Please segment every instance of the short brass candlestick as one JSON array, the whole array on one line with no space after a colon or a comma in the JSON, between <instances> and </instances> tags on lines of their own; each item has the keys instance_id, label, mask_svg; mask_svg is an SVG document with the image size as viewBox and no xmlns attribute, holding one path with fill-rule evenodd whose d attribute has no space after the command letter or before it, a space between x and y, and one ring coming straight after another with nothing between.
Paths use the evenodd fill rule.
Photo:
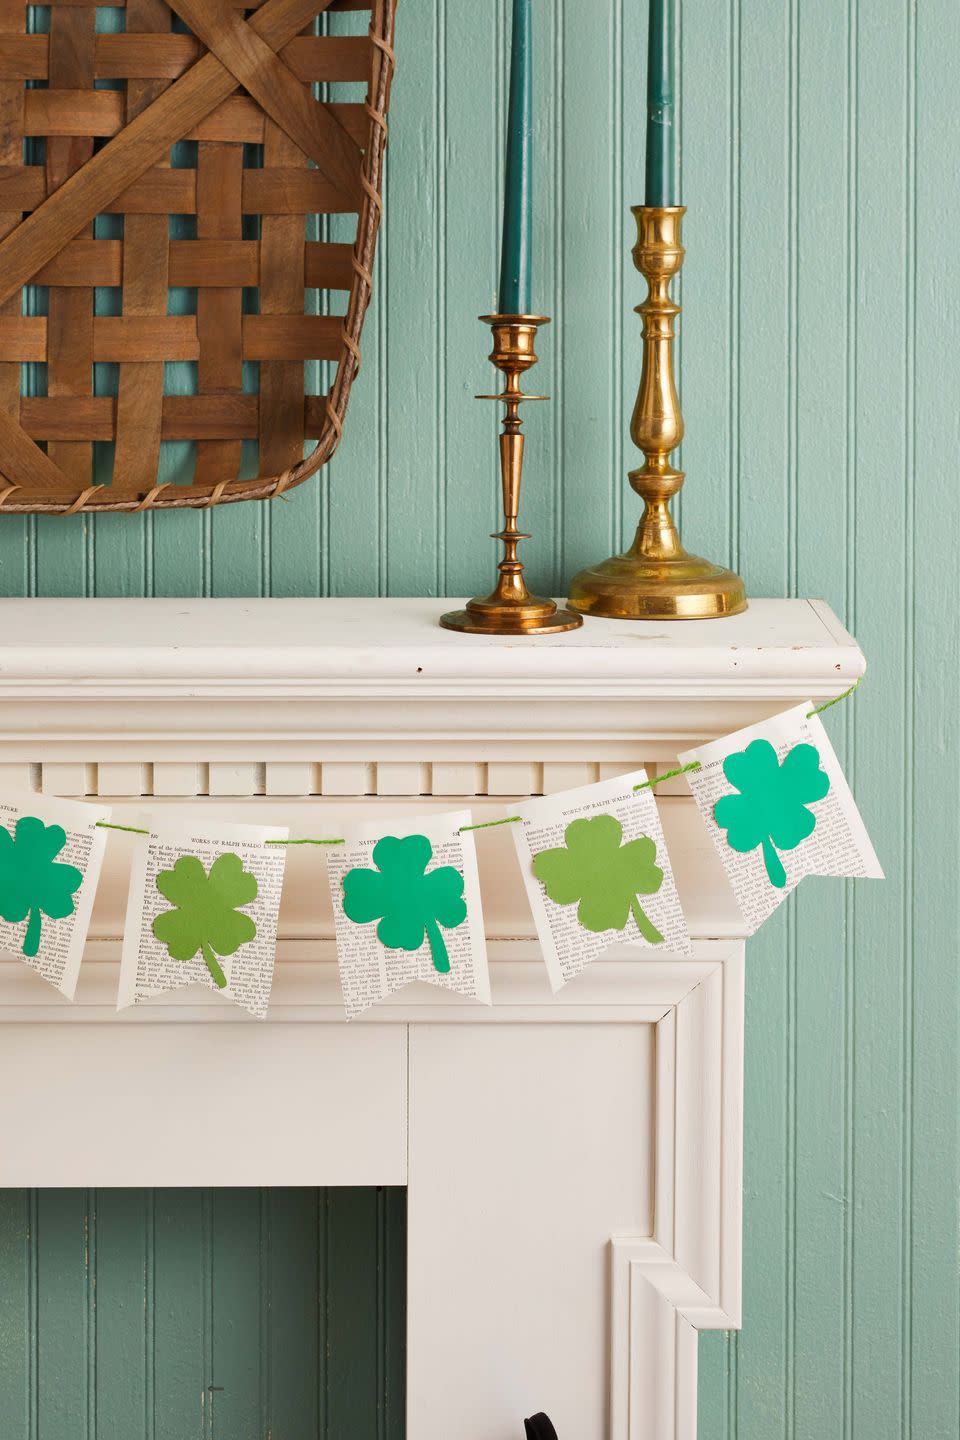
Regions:
<instances>
[{"instance_id":1,"label":"short brass candlestick","mask_svg":"<svg viewBox=\"0 0 960 1440\"><path fill-rule=\"evenodd\" d=\"M640 385L631 423L631 438L645 456L645 464L629 473L630 484L644 501L644 509L631 550L578 573L571 582L569 603L574 610L593 616L636 619L703 619L735 614L747 608L742 579L731 572L684 550L668 504L684 483L684 474L670 465L669 454L683 438L684 426L674 380L673 359L674 321L681 311L669 294L671 282L682 266L681 222L686 207L632 206L639 233L633 253L634 264L648 282L648 298L636 309L643 318L643 358Z\"/></svg>"},{"instance_id":2,"label":"short brass candlestick","mask_svg":"<svg viewBox=\"0 0 960 1440\"><path fill-rule=\"evenodd\" d=\"M580 615L558 608L553 600L532 596L527 588L517 550L520 541L531 537L517 529L524 446L519 409L522 402L547 398L522 393L519 378L538 361L534 348L538 326L549 323L546 316L493 314L479 317L491 327L494 342L490 360L505 376L504 390L500 395L476 397L501 401L506 406L499 446L505 522L503 529L492 537L503 543L504 552L495 589L489 596L472 598L463 610L442 614L440 624L448 629L486 635L532 635L575 629L583 623Z\"/></svg>"}]
</instances>

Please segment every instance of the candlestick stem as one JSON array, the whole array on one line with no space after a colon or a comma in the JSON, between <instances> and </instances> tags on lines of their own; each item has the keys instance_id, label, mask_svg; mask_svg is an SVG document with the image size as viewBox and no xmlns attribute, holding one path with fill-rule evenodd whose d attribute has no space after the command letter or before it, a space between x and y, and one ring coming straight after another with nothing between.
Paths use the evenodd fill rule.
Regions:
<instances>
[{"instance_id":1,"label":"candlestick stem","mask_svg":"<svg viewBox=\"0 0 960 1440\"><path fill-rule=\"evenodd\" d=\"M670 501L683 485L684 474L670 464L670 454L683 438L684 426L675 384L673 360L674 323L681 309L670 297L670 286L685 257L681 237L682 206L633 206L639 236L633 252L634 264L648 282L648 298L636 309L643 319L643 355L641 379L631 424L631 437L644 456L644 464L629 473L629 482L645 503L632 548L576 575L570 586L570 608L588 615L638 619L703 619L735 614L747 608L743 582L732 572L685 551L670 510Z\"/></svg>"},{"instance_id":2,"label":"candlestick stem","mask_svg":"<svg viewBox=\"0 0 960 1440\"><path fill-rule=\"evenodd\" d=\"M554 600L532 596L525 583L523 565L518 556L519 541L531 537L517 528L524 450L520 404L548 397L524 394L519 386L521 377L537 360L534 347L538 327L549 322L545 316L497 314L479 317L491 326L494 344L490 359L504 375L504 390L498 395L476 397L501 401L505 407L499 450L504 520L503 528L492 537L504 545L496 587L490 595L471 599L463 610L442 614L440 624L449 629L478 634L511 635L550 633L578 628L583 622L581 616L558 608Z\"/></svg>"}]
</instances>

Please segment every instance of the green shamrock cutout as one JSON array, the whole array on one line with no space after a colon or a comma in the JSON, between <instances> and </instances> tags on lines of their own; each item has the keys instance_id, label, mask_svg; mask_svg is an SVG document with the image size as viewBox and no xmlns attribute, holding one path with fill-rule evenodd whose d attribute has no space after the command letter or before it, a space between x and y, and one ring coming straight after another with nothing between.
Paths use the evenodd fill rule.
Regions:
<instances>
[{"instance_id":1,"label":"green shamrock cutout","mask_svg":"<svg viewBox=\"0 0 960 1440\"><path fill-rule=\"evenodd\" d=\"M642 909L638 896L658 893L665 874L656 864L656 843L649 837L641 837L622 844L622 825L612 814L573 820L565 829L565 846L540 852L533 859L533 873L544 886L548 897L557 904L568 905L578 902L578 920L583 928L594 933L626 929L631 913L642 936L652 945L663 944L663 937Z\"/></svg>"},{"instance_id":2,"label":"green shamrock cutout","mask_svg":"<svg viewBox=\"0 0 960 1440\"><path fill-rule=\"evenodd\" d=\"M410 835L403 838L384 837L373 847L372 858L375 869L353 868L343 878L343 911L354 923L365 924L378 919L377 937L385 947L415 952L428 941L435 969L443 975L451 970L445 941L439 927L456 928L466 919L467 909L463 896L464 877L455 867L443 866L427 871L434 854L430 840L422 835Z\"/></svg>"},{"instance_id":3,"label":"green shamrock cutout","mask_svg":"<svg viewBox=\"0 0 960 1440\"><path fill-rule=\"evenodd\" d=\"M813 833L817 818L806 806L825 797L830 789L829 777L820 767L820 757L815 747L806 743L798 743L785 756L781 765L773 745L765 739L756 739L745 750L728 755L723 764L724 775L739 793L722 796L714 805L714 817L719 827L727 831L727 842L733 850L745 854L760 845L769 881L778 888L786 886L786 874L777 850L791 850Z\"/></svg>"},{"instance_id":4,"label":"green shamrock cutout","mask_svg":"<svg viewBox=\"0 0 960 1440\"><path fill-rule=\"evenodd\" d=\"M22 948L24 956L35 957L39 950L43 915L53 919L66 918L75 912L74 895L83 882L83 871L72 865L54 861L66 844L66 832L58 825L45 826L40 819L23 815L17 822L15 839L6 827L0 825L0 916L9 923L18 923L29 917Z\"/></svg>"},{"instance_id":5,"label":"green shamrock cutout","mask_svg":"<svg viewBox=\"0 0 960 1440\"><path fill-rule=\"evenodd\" d=\"M160 872L156 878L156 889L177 908L160 913L152 923L153 934L166 946L171 959L187 963L200 951L218 988L224 988L228 982L216 956L231 956L244 944L256 937L257 929L254 919L238 911L238 907L250 904L257 898L258 886L255 876L244 870L241 858L234 853L219 855L212 865L208 876L201 860L194 856L180 856L172 870Z\"/></svg>"}]
</instances>

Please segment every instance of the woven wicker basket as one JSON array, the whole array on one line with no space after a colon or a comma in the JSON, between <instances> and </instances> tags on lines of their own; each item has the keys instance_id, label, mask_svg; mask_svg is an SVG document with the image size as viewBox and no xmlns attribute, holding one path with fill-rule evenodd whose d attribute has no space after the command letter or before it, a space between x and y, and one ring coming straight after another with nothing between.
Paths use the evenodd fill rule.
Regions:
<instances>
[{"instance_id":1,"label":"woven wicker basket","mask_svg":"<svg viewBox=\"0 0 960 1440\"><path fill-rule=\"evenodd\" d=\"M113 0L126 9L123 34L96 33L96 5L82 0L51 0L49 34L27 34L27 5L0 0L0 508L10 512L138 511L271 498L304 481L329 459L340 440L350 389L359 367L359 348L382 209L381 182L391 77L395 0ZM196 471L187 483L158 483L161 441L196 441ZM356 244L307 242L308 215L357 214ZM316 17L324 11L370 11L368 35L318 35ZM313 83L367 81L365 103L323 103L313 98ZM304 289L350 292L345 316L304 314ZM165 362L195 362L198 394L164 395ZM337 362L328 395L305 395L304 366L309 359ZM23 363L46 364L46 394L22 397L20 378ZM242 442L259 441L260 471L255 479L238 480ZM196 289L196 314L168 314L170 287ZM23 286L49 287L46 315L24 315ZM95 394L94 365L118 365L117 395ZM115 442L111 483L93 470L96 441ZM170 167L170 148L182 140L196 141L196 168ZM96 287L120 289L120 314L95 315ZM94 219L122 214L122 239L94 238ZM196 216L196 239L170 239L170 216ZM243 362L259 362L259 394L244 393Z\"/></svg>"}]
</instances>

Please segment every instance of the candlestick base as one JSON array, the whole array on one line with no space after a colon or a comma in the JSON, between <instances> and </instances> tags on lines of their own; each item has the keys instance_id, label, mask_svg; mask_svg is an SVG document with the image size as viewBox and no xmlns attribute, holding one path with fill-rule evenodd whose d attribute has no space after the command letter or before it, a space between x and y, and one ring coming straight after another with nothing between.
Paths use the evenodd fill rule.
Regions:
<instances>
[{"instance_id":1,"label":"candlestick base","mask_svg":"<svg viewBox=\"0 0 960 1440\"><path fill-rule=\"evenodd\" d=\"M503 602L499 593L495 592L484 599L476 598L468 602L464 609L443 613L439 622L441 627L466 633L506 636L537 635L563 632L579 628L583 623L582 616L560 607L553 600L530 596L527 600Z\"/></svg>"},{"instance_id":2,"label":"candlestick base","mask_svg":"<svg viewBox=\"0 0 960 1440\"><path fill-rule=\"evenodd\" d=\"M670 511L670 502L682 486L685 475L670 464L669 455L683 438L684 426L673 375L674 321L681 311L670 295L670 283L681 267L685 253L681 241L682 206L633 206L639 234L632 259L649 284L647 299L636 309L643 319L643 359L640 385L631 423L631 437L644 456L644 464L630 473L629 482L645 504L632 549L578 573L570 584L569 604L576 612L598 617L663 620L716 618L741 612L747 604L743 581L729 570L685 551Z\"/></svg>"},{"instance_id":3,"label":"candlestick base","mask_svg":"<svg viewBox=\"0 0 960 1440\"><path fill-rule=\"evenodd\" d=\"M571 583L569 603L576 612L595 617L662 620L707 619L737 614L747 608L743 581L735 574L701 557L683 553L668 559L647 557L632 550L577 573Z\"/></svg>"},{"instance_id":4,"label":"candlestick base","mask_svg":"<svg viewBox=\"0 0 960 1440\"><path fill-rule=\"evenodd\" d=\"M520 403L547 397L527 395L520 390L520 376L537 361L534 344L538 327L549 322L545 316L494 314L480 317L492 330L495 345L489 358L505 376L504 390L498 395L476 397L500 401L506 406L499 446L505 522L502 530L491 537L503 543L504 555L498 566L498 581L491 595L471 599L463 609L442 614L440 626L465 633L505 636L538 635L572 630L582 625L582 617L570 610L559 608L553 600L531 595L524 580L522 563L517 556L519 542L530 537L517 528L524 442L519 414Z\"/></svg>"}]
</instances>

